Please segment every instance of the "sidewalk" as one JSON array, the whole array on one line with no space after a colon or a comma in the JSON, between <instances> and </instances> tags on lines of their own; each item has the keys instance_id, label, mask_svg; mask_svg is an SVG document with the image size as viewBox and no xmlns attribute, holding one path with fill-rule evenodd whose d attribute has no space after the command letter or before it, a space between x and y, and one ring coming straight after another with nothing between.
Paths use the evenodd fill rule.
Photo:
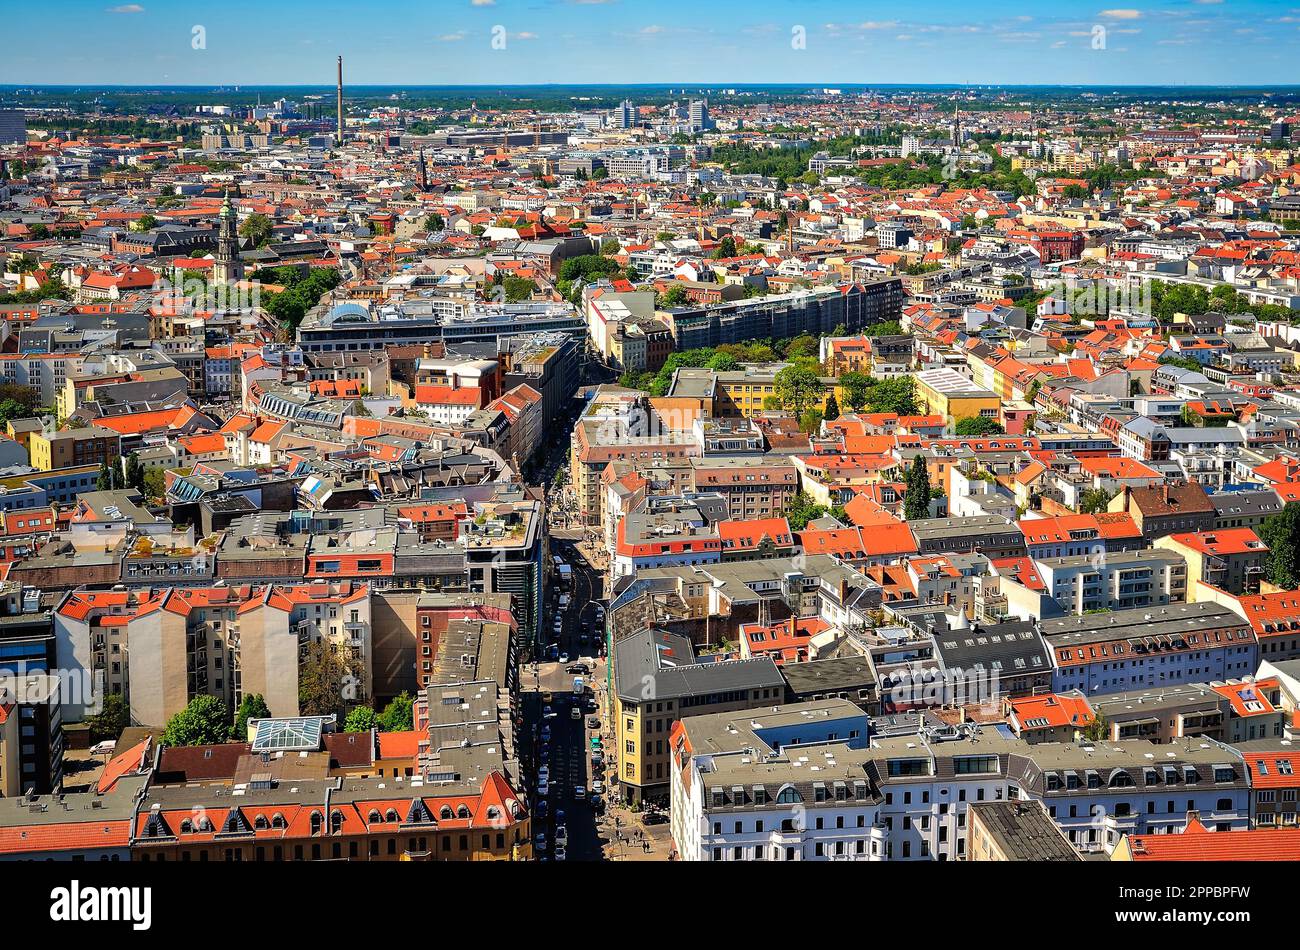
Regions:
<instances>
[{"instance_id":1,"label":"sidewalk","mask_svg":"<svg viewBox=\"0 0 1300 950\"><path fill-rule=\"evenodd\" d=\"M607 839L604 847L605 859L613 861L668 861L672 846L670 826L667 822L647 827L641 823L639 813L621 806L615 806L608 809L601 823L602 836ZM621 823L615 827L615 818ZM647 842L649 850L642 844ZM639 831L642 838L636 837Z\"/></svg>"}]
</instances>

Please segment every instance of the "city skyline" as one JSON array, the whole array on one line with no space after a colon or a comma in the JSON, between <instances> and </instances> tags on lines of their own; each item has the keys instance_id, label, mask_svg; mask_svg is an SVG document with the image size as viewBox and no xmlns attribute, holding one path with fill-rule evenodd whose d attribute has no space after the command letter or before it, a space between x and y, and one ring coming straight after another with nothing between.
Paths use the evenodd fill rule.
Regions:
<instances>
[{"instance_id":1,"label":"city skyline","mask_svg":"<svg viewBox=\"0 0 1300 950\"><path fill-rule=\"evenodd\" d=\"M1300 8L1263 0L1173 0L1119 7L1114 0L1065 0L1045 16L1033 5L1013 0L985 4L974 18L963 5L942 1L905 14L881 4L742 2L727 0L703 8L673 0L652 5L624 0L455 0L433 7L407 2L387 5L382 19L366 9L333 3L307 5L294 0L269 9L241 0L210 8L170 2L116 5L79 0L62 5L67 14L58 34L40 28L40 12L29 8L12 11L8 22L25 41L0 67L0 84L244 85L330 83L334 55L345 55L351 85L433 85L565 83L873 83L1132 85L1267 85L1293 82L1288 66L1300 44ZM85 49L138 46L141 53L125 61L93 60Z\"/></svg>"}]
</instances>

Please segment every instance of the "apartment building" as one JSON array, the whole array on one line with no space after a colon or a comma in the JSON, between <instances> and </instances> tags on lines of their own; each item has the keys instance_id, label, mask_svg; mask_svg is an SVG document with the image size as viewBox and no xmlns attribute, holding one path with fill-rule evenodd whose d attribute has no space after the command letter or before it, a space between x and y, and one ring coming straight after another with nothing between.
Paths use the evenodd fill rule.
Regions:
<instances>
[{"instance_id":1,"label":"apartment building","mask_svg":"<svg viewBox=\"0 0 1300 950\"><path fill-rule=\"evenodd\" d=\"M1045 620L1039 626L1054 656L1053 693L1077 690L1087 696L1213 680L1228 680L1254 674L1258 663L1258 642L1249 625L1231 609L1212 603L1194 602Z\"/></svg>"},{"instance_id":2,"label":"apartment building","mask_svg":"<svg viewBox=\"0 0 1300 950\"><path fill-rule=\"evenodd\" d=\"M772 657L700 663L689 638L659 630L644 629L615 643L611 652L613 691L614 753L617 763L617 776L624 802L667 801L670 787L670 732L683 715L753 709L781 702L786 685Z\"/></svg>"},{"instance_id":3,"label":"apartment building","mask_svg":"<svg viewBox=\"0 0 1300 950\"><path fill-rule=\"evenodd\" d=\"M1186 827L1188 811L1198 811L1222 831L1247 827L1250 817L1250 781L1239 753L1206 739L1173 749L1138 741L1099 745L1056 743L1031 744L980 729L930 730L878 739L869 747L847 734L855 707L841 699L773 709L760 714L687 717L672 735L672 816L674 840L685 861L960 860L969 858L971 810L986 802L1038 802L1077 854L1109 853L1127 833L1175 833ZM807 733L796 741L775 741L773 732L799 728ZM819 723L815 730L800 719Z\"/></svg>"},{"instance_id":4,"label":"apartment building","mask_svg":"<svg viewBox=\"0 0 1300 950\"><path fill-rule=\"evenodd\" d=\"M45 672L24 672L18 674L0 673L0 798L12 798L30 794L40 795L61 790L64 773L63 763L64 743L62 723L60 679Z\"/></svg>"},{"instance_id":5,"label":"apartment building","mask_svg":"<svg viewBox=\"0 0 1300 950\"><path fill-rule=\"evenodd\" d=\"M974 803L969 808L967 861L984 861L1075 862L1083 859L1053 821L1041 802L1016 800Z\"/></svg>"},{"instance_id":6,"label":"apartment building","mask_svg":"<svg viewBox=\"0 0 1300 950\"><path fill-rule=\"evenodd\" d=\"M1274 739L1260 742L1246 743L1240 749L1251 780L1251 806L1252 828L1293 828L1297 822L1297 801L1300 796L1300 779L1295 766L1300 763L1300 756Z\"/></svg>"},{"instance_id":7,"label":"apartment building","mask_svg":"<svg viewBox=\"0 0 1300 950\"><path fill-rule=\"evenodd\" d=\"M108 464L115 464L121 452L121 437L117 432L97 426L92 426L49 432L42 431L31 433L29 444L32 467L45 472L72 467Z\"/></svg>"},{"instance_id":8,"label":"apartment building","mask_svg":"<svg viewBox=\"0 0 1300 950\"><path fill-rule=\"evenodd\" d=\"M1144 538L1150 541L1170 534L1206 532L1213 530L1218 514L1203 488L1195 482L1167 483L1158 487L1142 488L1126 487L1110 501L1108 508L1109 512L1126 512L1132 516Z\"/></svg>"},{"instance_id":9,"label":"apartment building","mask_svg":"<svg viewBox=\"0 0 1300 950\"><path fill-rule=\"evenodd\" d=\"M1117 552L1110 554L1047 558L1035 561L1034 565L1049 594L1067 614L1078 615L1093 612L1139 608L1186 601L1188 596L1188 563L1181 554L1171 550L1150 550Z\"/></svg>"},{"instance_id":10,"label":"apartment building","mask_svg":"<svg viewBox=\"0 0 1300 950\"><path fill-rule=\"evenodd\" d=\"M781 515L799 490L799 473L794 463L787 458L778 456L763 456L743 457L691 458L691 489L696 492L718 494L726 500L728 517L737 520L759 520Z\"/></svg>"},{"instance_id":11,"label":"apartment building","mask_svg":"<svg viewBox=\"0 0 1300 950\"><path fill-rule=\"evenodd\" d=\"M358 696L370 696L371 647L369 587L349 581L331 583L322 581L299 585L233 586L146 589L138 591L73 591L54 613L61 662L86 673L104 691L128 696L133 721L158 728L199 695L214 695L234 709L246 694L261 693L274 716L293 716L298 714L298 673L309 644L326 638L352 652L364 672L356 685Z\"/></svg>"},{"instance_id":12,"label":"apartment building","mask_svg":"<svg viewBox=\"0 0 1300 950\"><path fill-rule=\"evenodd\" d=\"M570 478L579 513L585 524L599 525L601 506L601 476L606 466L612 461L631 461L646 465L687 459L700 454L700 448L691 436L689 426L682 428L667 426L652 409L644 396L639 393L602 387L575 426L570 455Z\"/></svg>"},{"instance_id":13,"label":"apartment building","mask_svg":"<svg viewBox=\"0 0 1300 950\"><path fill-rule=\"evenodd\" d=\"M1153 548L1177 553L1187 564L1188 600L1197 600L1199 582L1226 592L1239 595L1257 591L1264 574L1264 562L1268 549L1251 528L1242 527L1187 534L1177 534L1155 539Z\"/></svg>"}]
</instances>

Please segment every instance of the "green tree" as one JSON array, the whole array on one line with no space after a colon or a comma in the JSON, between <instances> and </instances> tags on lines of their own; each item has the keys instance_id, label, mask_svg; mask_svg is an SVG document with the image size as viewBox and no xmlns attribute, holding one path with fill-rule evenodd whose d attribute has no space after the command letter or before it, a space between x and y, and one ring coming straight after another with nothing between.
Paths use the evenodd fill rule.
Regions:
<instances>
[{"instance_id":1,"label":"green tree","mask_svg":"<svg viewBox=\"0 0 1300 950\"><path fill-rule=\"evenodd\" d=\"M661 299L662 308L667 309L682 306L689 302L689 296L684 286L674 285L664 292Z\"/></svg>"},{"instance_id":2,"label":"green tree","mask_svg":"<svg viewBox=\"0 0 1300 950\"><path fill-rule=\"evenodd\" d=\"M507 276L502 282L507 302L518 302L529 299L537 289L533 281L517 276Z\"/></svg>"},{"instance_id":3,"label":"green tree","mask_svg":"<svg viewBox=\"0 0 1300 950\"><path fill-rule=\"evenodd\" d=\"M802 358L814 359L818 356L819 348L819 339L809 334L805 333L794 337L787 342L783 349L783 357L788 360L797 360Z\"/></svg>"},{"instance_id":4,"label":"green tree","mask_svg":"<svg viewBox=\"0 0 1300 950\"><path fill-rule=\"evenodd\" d=\"M739 361L733 356L724 352L720 352L713 356L708 363L706 367L717 372L730 372L736 370L740 365Z\"/></svg>"},{"instance_id":5,"label":"green tree","mask_svg":"<svg viewBox=\"0 0 1300 950\"><path fill-rule=\"evenodd\" d=\"M824 418L824 414L822 410L815 407L805 410L799 417L801 431L811 435L819 433L821 424Z\"/></svg>"},{"instance_id":6,"label":"green tree","mask_svg":"<svg viewBox=\"0 0 1300 950\"><path fill-rule=\"evenodd\" d=\"M1098 710L1083 731L1084 738L1093 742L1106 741L1110 736L1110 727L1105 715Z\"/></svg>"},{"instance_id":7,"label":"green tree","mask_svg":"<svg viewBox=\"0 0 1300 950\"><path fill-rule=\"evenodd\" d=\"M142 492L144 491L144 476L145 472L137 453L133 452L127 456L124 464L125 468L124 482L126 486Z\"/></svg>"},{"instance_id":8,"label":"green tree","mask_svg":"<svg viewBox=\"0 0 1300 950\"><path fill-rule=\"evenodd\" d=\"M827 397L823 418L827 421L833 421L839 418L840 412L837 400L833 392Z\"/></svg>"},{"instance_id":9,"label":"green tree","mask_svg":"<svg viewBox=\"0 0 1300 950\"><path fill-rule=\"evenodd\" d=\"M1086 489L1080 496L1079 509L1080 513L1093 514L1106 511L1112 497L1111 493L1101 488Z\"/></svg>"},{"instance_id":10,"label":"green tree","mask_svg":"<svg viewBox=\"0 0 1300 950\"><path fill-rule=\"evenodd\" d=\"M245 695L238 706L231 731L231 740L241 742L248 740L248 720L269 718L271 714L262 695L254 693Z\"/></svg>"},{"instance_id":11,"label":"green tree","mask_svg":"<svg viewBox=\"0 0 1300 950\"><path fill-rule=\"evenodd\" d=\"M222 743L228 738L230 727L230 715L225 705L217 696L201 695L196 697L182 710L171 717L165 726L161 740L164 745L173 747L205 745Z\"/></svg>"},{"instance_id":12,"label":"green tree","mask_svg":"<svg viewBox=\"0 0 1300 950\"><path fill-rule=\"evenodd\" d=\"M248 216L240 225L238 230L240 235L249 239L254 246L260 247L266 244L272 232L273 223L267 216L259 213L255 213Z\"/></svg>"},{"instance_id":13,"label":"green tree","mask_svg":"<svg viewBox=\"0 0 1300 950\"><path fill-rule=\"evenodd\" d=\"M100 491L116 490L123 487L123 479L122 472L118 465L103 462L96 480L96 489Z\"/></svg>"},{"instance_id":14,"label":"green tree","mask_svg":"<svg viewBox=\"0 0 1300 950\"><path fill-rule=\"evenodd\" d=\"M979 437L1004 434L1005 430L1002 424L993 419L980 416L964 418L958 421L954 428L955 434L960 437Z\"/></svg>"},{"instance_id":15,"label":"green tree","mask_svg":"<svg viewBox=\"0 0 1300 950\"><path fill-rule=\"evenodd\" d=\"M729 259L737 256L737 250L734 238L730 235L725 235L719 242L718 246L712 255L713 259Z\"/></svg>"},{"instance_id":16,"label":"green tree","mask_svg":"<svg viewBox=\"0 0 1300 950\"><path fill-rule=\"evenodd\" d=\"M151 214L146 213L130 225L130 229L137 232L146 232L152 230L157 224L156 218Z\"/></svg>"},{"instance_id":17,"label":"green tree","mask_svg":"<svg viewBox=\"0 0 1300 950\"><path fill-rule=\"evenodd\" d=\"M423 229L428 232L435 233L444 230L445 226L445 220L441 215L434 213L426 216L423 222Z\"/></svg>"},{"instance_id":18,"label":"green tree","mask_svg":"<svg viewBox=\"0 0 1300 950\"><path fill-rule=\"evenodd\" d=\"M874 381L869 393L866 408L871 413L892 413L900 415L915 415L918 410L915 394L914 380L909 376Z\"/></svg>"},{"instance_id":19,"label":"green tree","mask_svg":"<svg viewBox=\"0 0 1300 950\"><path fill-rule=\"evenodd\" d=\"M16 400L11 398L0 401L0 425L6 423L12 419L22 418L28 415L30 411L29 408Z\"/></svg>"},{"instance_id":20,"label":"green tree","mask_svg":"<svg viewBox=\"0 0 1300 950\"><path fill-rule=\"evenodd\" d=\"M391 700L379 715L378 719L380 726L384 731L391 732L408 731L413 729L413 698L408 692L404 691Z\"/></svg>"},{"instance_id":21,"label":"green tree","mask_svg":"<svg viewBox=\"0 0 1300 950\"><path fill-rule=\"evenodd\" d=\"M299 669L299 708L302 715L307 716L332 714L343 720L347 708L355 698L356 683L362 678L360 664L345 648L326 639L313 641L308 647L307 654Z\"/></svg>"},{"instance_id":22,"label":"green tree","mask_svg":"<svg viewBox=\"0 0 1300 950\"><path fill-rule=\"evenodd\" d=\"M800 491L791 500L785 511L785 515L793 531L801 531L807 528L808 524L826 513L826 508L813 502L812 498L805 492Z\"/></svg>"},{"instance_id":23,"label":"green tree","mask_svg":"<svg viewBox=\"0 0 1300 950\"><path fill-rule=\"evenodd\" d=\"M344 725L344 732L365 732L379 728L379 718L371 706L360 705L354 708L349 712Z\"/></svg>"},{"instance_id":24,"label":"green tree","mask_svg":"<svg viewBox=\"0 0 1300 950\"><path fill-rule=\"evenodd\" d=\"M129 724L129 710L124 696L120 693L113 693L104 697L99 712L85 717L85 721L89 728L91 744L118 738Z\"/></svg>"},{"instance_id":25,"label":"green tree","mask_svg":"<svg viewBox=\"0 0 1300 950\"><path fill-rule=\"evenodd\" d=\"M1265 572L1269 582L1287 590L1296 590L1300 585L1300 502L1288 502L1280 512L1265 519L1259 530L1259 537L1269 548L1265 561Z\"/></svg>"},{"instance_id":26,"label":"green tree","mask_svg":"<svg viewBox=\"0 0 1300 950\"><path fill-rule=\"evenodd\" d=\"M780 399L782 407L800 419L806 410L820 404L823 390L821 382L816 373L798 366L789 366L777 372L774 382L775 395Z\"/></svg>"},{"instance_id":27,"label":"green tree","mask_svg":"<svg viewBox=\"0 0 1300 950\"><path fill-rule=\"evenodd\" d=\"M921 520L929 517L929 507L932 496L928 467L923 456L918 454L915 458L906 478L906 490L904 500L904 516L907 521Z\"/></svg>"},{"instance_id":28,"label":"green tree","mask_svg":"<svg viewBox=\"0 0 1300 950\"><path fill-rule=\"evenodd\" d=\"M853 412L859 412L866 406L873 386L873 380L861 372L851 372L842 373L838 380L839 386L843 394L846 406Z\"/></svg>"},{"instance_id":29,"label":"green tree","mask_svg":"<svg viewBox=\"0 0 1300 950\"><path fill-rule=\"evenodd\" d=\"M165 483L165 475L162 469L153 468L144 472L140 489L147 498L163 498L166 492Z\"/></svg>"}]
</instances>

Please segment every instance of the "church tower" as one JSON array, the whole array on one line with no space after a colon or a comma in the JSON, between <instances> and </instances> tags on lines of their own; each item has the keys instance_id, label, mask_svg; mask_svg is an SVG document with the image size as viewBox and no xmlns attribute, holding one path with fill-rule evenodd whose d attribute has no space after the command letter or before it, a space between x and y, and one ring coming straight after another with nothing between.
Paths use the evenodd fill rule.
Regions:
<instances>
[{"instance_id":1,"label":"church tower","mask_svg":"<svg viewBox=\"0 0 1300 950\"><path fill-rule=\"evenodd\" d=\"M231 188L227 188L219 216L218 247L213 268L213 280L217 283L227 283L240 280L243 276L243 265L239 258L239 242L237 228L237 216L232 200Z\"/></svg>"}]
</instances>

